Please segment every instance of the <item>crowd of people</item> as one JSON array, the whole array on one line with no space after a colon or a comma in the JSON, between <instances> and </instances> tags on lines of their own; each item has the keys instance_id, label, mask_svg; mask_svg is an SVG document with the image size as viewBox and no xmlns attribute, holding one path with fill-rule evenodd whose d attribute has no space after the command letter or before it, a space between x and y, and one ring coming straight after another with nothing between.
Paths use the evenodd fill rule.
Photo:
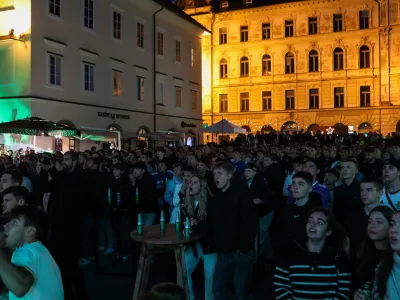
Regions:
<instances>
[{"instance_id":1,"label":"crowd of people","mask_svg":"<svg viewBox=\"0 0 400 300\"><path fill-rule=\"evenodd\" d=\"M400 299L400 138L395 134L384 139L373 135L359 138L351 135L330 138L325 135L287 135L257 137L222 146L211 144L194 147L139 149L128 151L91 149L83 152L69 151L63 154L38 153L20 150L0 156L0 190L2 199L0 267L1 284L11 299L89 299L84 283L80 266L92 263L95 250L110 255L119 255L124 262L134 252L129 233L136 228L138 213L145 227L159 222L161 211L170 223L190 221L190 235L203 234L204 238L186 247L185 254L190 300L196 299L198 284L193 284L192 275L201 260L204 268L204 299L247 299L254 283L255 267L273 271L273 287L276 299ZM143 295L142 299L165 299L159 295L171 292L177 297L167 299L183 299L182 290L172 285L164 285ZM95 249L92 240L94 231L95 235Z\"/></svg>"}]
</instances>

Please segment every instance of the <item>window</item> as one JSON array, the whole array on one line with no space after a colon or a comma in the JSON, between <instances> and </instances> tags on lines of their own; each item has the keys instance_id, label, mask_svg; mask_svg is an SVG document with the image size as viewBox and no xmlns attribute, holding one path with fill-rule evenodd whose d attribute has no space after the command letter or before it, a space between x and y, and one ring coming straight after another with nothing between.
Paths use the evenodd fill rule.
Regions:
<instances>
[{"instance_id":1,"label":"window","mask_svg":"<svg viewBox=\"0 0 400 300\"><path fill-rule=\"evenodd\" d=\"M271 38L271 32L270 23L263 23L262 26L262 40L266 40Z\"/></svg>"},{"instance_id":2,"label":"window","mask_svg":"<svg viewBox=\"0 0 400 300\"><path fill-rule=\"evenodd\" d=\"M344 68L344 54L343 49L340 48L336 48L334 51L334 70L343 70Z\"/></svg>"},{"instance_id":3,"label":"window","mask_svg":"<svg viewBox=\"0 0 400 300\"><path fill-rule=\"evenodd\" d=\"M370 68L370 51L369 47L364 45L360 49L359 57L360 55L360 68Z\"/></svg>"},{"instance_id":4,"label":"window","mask_svg":"<svg viewBox=\"0 0 400 300\"><path fill-rule=\"evenodd\" d=\"M248 40L248 26L241 26L240 29L240 41L243 42L247 42Z\"/></svg>"},{"instance_id":5,"label":"window","mask_svg":"<svg viewBox=\"0 0 400 300\"><path fill-rule=\"evenodd\" d=\"M196 67L196 52L194 48L191 48L191 54L190 52L191 58L191 67L194 67L192 68Z\"/></svg>"},{"instance_id":6,"label":"window","mask_svg":"<svg viewBox=\"0 0 400 300\"><path fill-rule=\"evenodd\" d=\"M334 106L335 108L339 108L344 107L344 88L342 87L338 87L334 88Z\"/></svg>"},{"instance_id":7,"label":"window","mask_svg":"<svg viewBox=\"0 0 400 300\"><path fill-rule=\"evenodd\" d=\"M113 11L113 38L120 40L121 40L121 14L115 11Z\"/></svg>"},{"instance_id":8,"label":"window","mask_svg":"<svg viewBox=\"0 0 400 300\"><path fill-rule=\"evenodd\" d=\"M319 70L318 53L316 50L311 50L309 53L309 72L318 72Z\"/></svg>"},{"instance_id":9,"label":"window","mask_svg":"<svg viewBox=\"0 0 400 300\"><path fill-rule=\"evenodd\" d=\"M292 20L285 20L285 37L293 37L294 35L294 21Z\"/></svg>"},{"instance_id":10,"label":"window","mask_svg":"<svg viewBox=\"0 0 400 300\"><path fill-rule=\"evenodd\" d=\"M247 92L242 92L244 93L240 93L240 107L242 112L250 111L249 110L249 93Z\"/></svg>"},{"instance_id":11,"label":"window","mask_svg":"<svg viewBox=\"0 0 400 300\"><path fill-rule=\"evenodd\" d=\"M221 94L219 95L220 107L220 112L223 113L228 111L228 99L227 94Z\"/></svg>"},{"instance_id":12,"label":"window","mask_svg":"<svg viewBox=\"0 0 400 300\"><path fill-rule=\"evenodd\" d=\"M220 28L219 30L220 44L226 44L227 42L227 29L225 28Z\"/></svg>"},{"instance_id":13,"label":"window","mask_svg":"<svg viewBox=\"0 0 400 300\"><path fill-rule=\"evenodd\" d=\"M267 55L267 54L262 57L262 75L265 76L271 73L272 67L271 59L270 55Z\"/></svg>"},{"instance_id":14,"label":"window","mask_svg":"<svg viewBox=\"0 0 400 300\"><path fill-rule=\"evenodd\" d=\"M309 92L309 107L310 109L314 109L319 108L319 89L310 89Z\"/></svg>"},{"instance_id":15,"label":"window","mask_svg":"<svg viewBox=\"0 0 400 300\"><path fill-rule=\"evenodd\" d=\"M161 56L163 56L164 50L163 52L164 48L164 37L163 33L159 32L157 34L157 54Z\"/></svg>"},{"instance_id":16,"label":"window","mask_svg":"<svg viewBox=\"0 0 400 300\"><path fill-rule=\"evenodd\" d=\"M180 87L175 86L175 106L178 107L182 107L182 101L181 103L182 97L181 99L182 95L182 88Z\"/></svg>"},{"instance_id":17,"label":"window","mask_svg":"<svg viewBox=\"0 0 400 300\"><path fill-rule=\"evenodd\" d=\"M360 89L360 106L363 107L369 107L370 105L370 86L361 86Z\"/></svg>"},{"instance_id":18,"label":"window","mask_svg":"<svg viewBox=\"0 0 400 300\"><path fill-rule=\"evenodd\" d=\"M309 34L309 35L313 35L318 33L318 18L316 17L309 17L308 20L309 30L308 28Z\"/></svg>"},{"instance_id":19,"label":"window","mask_svg":"<svg viewBox=\"0 0 400 300\"><path fill-rule=\"evenodd\" d=\"M228 65L226 59L221 59L220 62L220 78L223 79L228 77Z\"/></svg>"},{"instance_id":20,"label":"window","mask_svg":"<svg viewBox=\"0 0 400 300\"><path fill-rule=\"evenodd\" d=\"M247 6L252 5L253 4L253 0L244 0L244 4Z\"/></svg>"},{"instance_id":21,"label":"window","mask_svg":"<svg viewBox=\"0 0 400 300\"><path fill-rule=\"evenodd\" d=\"M138 22L137 25L137 47L144 48L144 25Z\"/></svg>"},{"instance_id":22,"label":"window","mask_svg":"<svg viewBox=\"0 0 400 300\"><path fill-rule=\"evenodd\" d=\"M93 0L84 0L84 27L91 29L92 29L94 28L93 23L94 14L93 16L94 9L94 5Z\"/></svg>"},{"instance_id":23,"label":"window","mask_svg":"<svg viewBox=\"0 0 400 300\"><path fill-rule=\"evenodd\" d=\"M140 76L136 76L137 94L137 100L140 101L144 101L145 99L145 78Z\"/></svg>"},{"instance_id":24,"label":"window","mask_svg":"<svg viewBox=\"0 0 400 300\"><path fill-rule=\"evenodd\" d=\"M116 70L113 70L113 96L118 97L120 97L122 94L122 87L121 72Z\"/></svg>"},{"instance_id":25,"label":"window","mask_svg":"<svg viewBox=\"0 0 400 300\"><path fill-rule=\"evenodd\" d=\"M181 42L177 40L175 42L175 61L177 62L181 62Z\"/></svg>"},{"instance_id":26,"label":"window","mask_svg":"<svg viewBox=\"0 0 400 300\"><path fill-rule=\"evenodd\" d=\"M295 109L295 99L294 90L286 90L285 93L285 104L286 110L290 110Z\"/></svg>"},{"instance_id":27,"label":"window","mask_svg":"<svg viewBox=\"0 0 400 300\"><path fill-rule=\"evenodd\" d=\"M61 15L61 0L49 0L49 13L55 16L60 17Z\"/></svg>"},{"instance_id":28,"label":"window","mask_svg":"<svg viewBox=\"0 0 400 300\"><path fill-rule=\"evenodd\" d=\"M295 71L294 62L294 60L295 62L293 53L290 52L286 54L285 59L285 73L288 74L293 74Z\"/></svg>"},{"instance_id":29,"label":"window","mask_svg":"<svg viewBox=\"0 0 400 300\"><path fill-rule=\"evenodd\" d=\"M62 84L62 57L58 55L53 54L49 54L48 56L49 62L49 82L47 82L51 85L57 86L61 86Z\"/></svg>"},{"instance_id":30,"label":"window","mask_svg":"<svg viewBox=\"0 0 400 300\"><path fill-rule=\"evenodd\" d=\"M84 64L84 90L90 92L94 92L94 81L95 71L95 67L93 64L85 63Z\"/></svg>"},{"instance_id":31,"label":"window","mask_svg":"<svg viewBox=\"0 0 400 300\"><path fill-rule=\"evenodd\" d=\"M262 94L262 109L263 111L267 110L271 110L272 108L272 92L270 91L263 91Z\"/></svg>"},{"instance_id":32,"label":"window","mask_svg":"<svg viewBox=\"0 0 400 300\"><path fill-rule=\"evenodd\" d=\"M361 10L359 13L359 26L360 30L367 29L369 28L369 11L367 10Z\"/></svg>"},{"instance_id":33,"label":"window","mask_svg":"<svg viewBox=\"0 0 400 300\"><path fill-rule=\"evenodd\" d=\"M247 57L242 57L240 61L240 76L243 77L248 77L249 75L249 61Z\"/></svg>"},{"instance_id":34,"label":"window","mask_svg":"<svg viewBox=\"0 0 400 300\"><path fill-rule=\"evenodd\" d=\"M333 19L333 31L335 32L339 32L343 31L343 19L342 14L334 14Z\"/></svg>"},{"instance_id":35,"label":"window","mask_svg":"<svg viewBox=\"0 0 400 300\"><path fill-rule=\"evenodd\" d=\"M198 92L194 90L191 90L191 97L192 105L192 109L195 110L197 109L197 102Z\"/></svg>"},{"instance_id":36,"label":"window","mask_svg":"<svg viewBox=\"0 0 400 300\"><path fill-rule=\"evenodd\" d=\"M157 104L162 105L163 105L164 87L164 82L162 81L157 81L157 85L156 89L157 95Z\"/></svg>"}]
</instances>

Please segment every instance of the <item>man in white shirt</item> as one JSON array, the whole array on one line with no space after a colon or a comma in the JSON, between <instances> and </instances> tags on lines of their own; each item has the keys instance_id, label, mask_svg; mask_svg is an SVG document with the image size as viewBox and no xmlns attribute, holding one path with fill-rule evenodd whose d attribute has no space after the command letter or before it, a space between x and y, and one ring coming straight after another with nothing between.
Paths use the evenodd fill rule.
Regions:
<instances>
[{"instance_id":1,"label":"man in white shirt","mask_svg":"<svg viewBox=\"0 0 400 300\"><path fill-rule=\"evenodd\" d=\"M46 240L47 236L48 224L45 212L36 207L28 205L22 205L13 209L11 213L11 221L4 226L5 230L0 251L0 276L3 282L9 291L9 299L40 300L64 300L64 295L61 274L59 268L47 248L43 246L41 241ZM13 251L11 261L7 252L3 250L4 246Z\"/></svg>"}]
</instances>

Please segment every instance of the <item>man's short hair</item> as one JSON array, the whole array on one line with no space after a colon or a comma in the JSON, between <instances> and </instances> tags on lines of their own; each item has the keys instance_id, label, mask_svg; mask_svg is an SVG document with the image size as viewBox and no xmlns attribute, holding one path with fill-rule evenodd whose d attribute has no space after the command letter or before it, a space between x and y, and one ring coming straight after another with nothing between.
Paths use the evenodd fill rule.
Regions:
<instances>
[{"instance_id":1,"label":"man's short hair","mask_svg":"<svg viewBox=\"0 0 400 300\"><path fill-rule=\"evenodd\" d=\"M117 169L123 171L125 170L125 165L121 163L116 163L113 167L113 169Z\"/></svg>"},{"instance_id":2,"label":"man's short hair","mask_svg":"<svg viewBox=\"0 0 400 300\"><path fill-rule=\"evenodd\" d=\"M233 164L229 162L222 161L218 162L217 162L214 167L213 170L219 169L223 169L225 171L229 174L234 174L235 170Z\"/></svg>"},{"instance_id":3,"label":"man's short hair","mask_svg":"<svg viewBox=\"0 0 400 300\"><path fill-rule=\"evenodd\" d=\"M31 161L29 162L33 162L34 160L32 156L28 155L27 155L23 157L24 159L27 158L29 160Z\"/></svg>"},{"instance_id":4,"label":"man's short hair","mask_svg":"<svg viewBox=\"0 0 400 300\"><path fill-rule=\"evenodd\" d=\"M357 167L358 165L358 160L355 158L348 158L343 160L340 162L345 163L351 162L354 163Z\"/></svg>"},{"instance_id":5,"label":"man's short hair","mask_svg":"<svg viewBox=\"0 0 400 300\"><path fill-rule=\"evenodd\" d=\"M360 183L360 184L365 183L371 183L375 186L378 191L383 190L384 185L382 181L379 177L371 175L372 176L367 176L362 179Z\"/></svg>"},{"instance_id":6,"label":"man's short hair","mask_svg":"<svg viewBox=\"0 0 400 300\"><path fill-rule=\"evenodd\" d=\"M100 166L101 162L101 159L98 157L90 157L89 156L88 161L90 160L92 161L94 165L99 166Z\"/></svg>"},{"instance_id":7,"label":"man's short hair","mask_svg":"<svg viewBox=\"0 0 400 300\"><path fill-rule=\"evenodd\" d=\"M71 157L72 161L78 161L79 157L79 152L72 151L68 151L64 153L64 157L65 156L69 155Z\"/></svg>"},{"instance_id":8,"label":"man's short hair","mask_svg":"<svg viewBox=\"0 0 400 300\"><path fill-rule=\"evenodd\" d=\"M24 227L30 226L34 227L36 230L35 238L43 243L47 240L48 236L49 223L45 212L41 209L35 206L31 205L22 205L14 208L11 212L11 219L19 218L20 216L24 217Z\"/></svg>"},{"instance_id":9,"label":"man's short hair","mask_svg":"<svg viewBox=\"0 0 400 300\"><path fill-rule=\"evenodd\" d=\"M3 191L2 194L3 198L6 195L11 194L15 197L17 201L22 200L24 200L25 204L29 204L30 200L30 194L28 190L24 187L18 186L11 186Z\"/></svg>"},{"instance_id":10,"label":"man's short hair","mask_svg":"<svg viewBox=\"0 0 400 300\"><path fill-rule=\"evenodd\" d=\"M20 185L22 184L23 176L21 172L19 170L15 169L8 169L2 173L0 177L4 175L9 175L11 176L11 180L15 183L19 183Z\"/></svg>"},{"instance_id":11,"label":"man's short hair","mask_svg":"<svg viewBox=\"0 0 400 300\"><path fill-rule=\"evenodd\" d=\"M137 169L146 170L146 164L143 162L137 162L133 165L132 169Z\"/></svg>"},{"instance_id":12,"label":"man's short hair","mask_svg":"<svg viewBox=\"0 0 400 300\"><path fill-rule=\"evenodd\" d=\"M293 180L294 178L298 178L302 179L307 182L308 185L312 186L313 184L313 178L311 174L305 171L302 171L298 172L293 175Z\"/></svg>"},{"instance_id":13,"label":"man's short hair","mask_svg":"<svg viewBox=\"0 0 400 300\"><path fill-rule=\"evenodd\" d=\"M176 163L173 165L173 169L180 167L183 168L183 165L180 163Z\"/></svg>"},{"instance_id":14,"label":"man's short hair","mask_svg":"<svg viewBox=\"0 0 400 300\"><path fill-rule=\"evenodd\" d=\"M159 283L161 284L157 284L151 288L150 293L156 297L156 299L181 300L185 300L186 298L184 289L180 286L174 283Z\"/></svg>"},{"instance_id":15,"label":"man's short hair","mask_svg":"<svg viewBox=\"0 0 400 300\"><path fill-rule=\"evenodd\" d=\"M195 174L195 172L193 168L188 166L185 166L182 171L182 173L187 172L191 172L189 173Z\"/></svg>"}]
</instances>

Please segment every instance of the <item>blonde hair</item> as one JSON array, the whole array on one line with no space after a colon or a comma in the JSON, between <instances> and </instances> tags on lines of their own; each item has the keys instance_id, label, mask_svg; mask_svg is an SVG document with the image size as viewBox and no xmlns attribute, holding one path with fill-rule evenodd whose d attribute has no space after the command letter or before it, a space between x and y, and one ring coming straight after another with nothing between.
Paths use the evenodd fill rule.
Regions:
<instances>
[{"instance_id":1,"label":"blonde hair","mask_svg":"<svg viewBox=\"0 0 400 300\"><path fill-rule=\"evenodd\" d=\"M205 220L207 216L207 212L208 190L208 186L206 180L202 177L198 175L195 175L191 176L190 180L195 177L199 179L200 183L200 197L198 205L198 218L201 220ZM192 217L195 211L194 202L194 197L188 193L185 196L185 205L188 209L189 216L190 214Z\"/></svg>"}]
</instances>

